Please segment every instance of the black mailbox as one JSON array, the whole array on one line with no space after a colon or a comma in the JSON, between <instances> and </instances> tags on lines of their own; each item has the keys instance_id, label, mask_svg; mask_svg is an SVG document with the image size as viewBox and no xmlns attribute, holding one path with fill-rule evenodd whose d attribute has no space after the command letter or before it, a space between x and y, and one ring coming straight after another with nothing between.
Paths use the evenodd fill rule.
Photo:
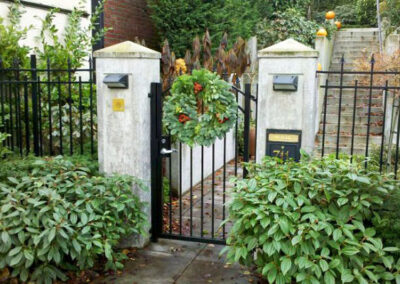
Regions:
<instances>
[{"instance_id":1,"label":"black mailbox","mask_svg":"<svg viewBox=\"0 0 400 284\"><path fill-rule=\"evenodd\" d=\"M293 159L296 161L300 161L300 157L301 139L302 131L296 130L285 130L271 129L267 129L266 134L267 139L266 144L266 155L278 157L282 159L282 160Z\"/></svg>"}]
</instances>

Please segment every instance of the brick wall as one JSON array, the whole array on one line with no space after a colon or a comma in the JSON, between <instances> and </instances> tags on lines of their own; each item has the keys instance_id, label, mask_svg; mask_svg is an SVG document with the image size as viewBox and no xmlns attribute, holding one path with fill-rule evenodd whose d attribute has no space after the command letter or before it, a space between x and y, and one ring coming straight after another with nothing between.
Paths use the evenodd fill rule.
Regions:
<instances>
[{"instance_id":1,"label":"brick wall","mask_svg":"<svg viewBox=\"0 0 400 284\"><path fill-rule=\"evenodd\" d=\"M133 41L137 36L140 40L144 39L146 43L146 46L157 50L160 50L159 42L156 35L156 31L151 21L146 3L146 0L107 0L104 9L104 27L112 27L112 30L105 35L104 42L105 47L128 40Z\"/></svg>"}]
</instances>

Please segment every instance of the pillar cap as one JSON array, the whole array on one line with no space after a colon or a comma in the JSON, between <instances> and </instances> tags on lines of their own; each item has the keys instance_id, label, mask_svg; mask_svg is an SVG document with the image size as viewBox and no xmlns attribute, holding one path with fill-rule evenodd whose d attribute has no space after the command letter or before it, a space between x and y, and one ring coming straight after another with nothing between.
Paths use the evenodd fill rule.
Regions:
<instances>
[{"instance_id":1,"label":"pillar cap","mask_svg":"<svg viewBox=\"0 0 400 284\"><path fill-rule=\"evenodd\" d=\"M157 59L161 59L161 53L148 48L136 43L130 41L126 41L121 43L114 45L98 50L94 52L94 57L99 58L140 58Z\"/></svg>"},{"instance_id":2,"label":"pillar cap","mask_svg":"<svg viewBox=\"0 0 400 284\"><path fill-rule=\"evenodd\" d=\"M257 53L259 58L271 58L281 57L286 58L291 57L300 58L304 57L305 58L317 58L319 53L318 51L299 42L291 38L261 50Z\"/></svg>"}]
</instances>

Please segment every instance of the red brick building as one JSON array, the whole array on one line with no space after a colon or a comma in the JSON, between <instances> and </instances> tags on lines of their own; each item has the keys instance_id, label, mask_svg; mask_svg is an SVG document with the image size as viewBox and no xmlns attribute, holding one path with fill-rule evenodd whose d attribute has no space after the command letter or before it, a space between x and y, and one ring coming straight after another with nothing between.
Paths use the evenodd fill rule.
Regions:
<instances>
[{"instance_id":1,"label":"red brick building","mask_svg":"<svg viewBox=\"0 0 400 284\"><path fill-rule=\"evenodd\" d=\"M100 27L112 28L113 29L107 32L103 40L94 47L95 50L128 40L133 41L137 38L146 42L146 46L158 50L160 49L159 42L156 35L156 31L149 15L149 10L146 3L146 0L107 0L105 4L103 15L101 16L99 24ZM97 6L100 0L92 0L92 9L94 10Z\"/></svg>"}]
</instances>

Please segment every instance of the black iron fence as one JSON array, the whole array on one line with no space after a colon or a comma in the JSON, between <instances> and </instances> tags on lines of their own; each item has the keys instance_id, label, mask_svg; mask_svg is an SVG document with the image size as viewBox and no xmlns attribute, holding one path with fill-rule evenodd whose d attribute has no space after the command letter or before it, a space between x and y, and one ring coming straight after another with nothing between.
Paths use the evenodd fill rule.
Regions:
<instances>
[{"instance_id":1,"label":"black iron fence","mask_svg":"<svg viewBox=\"0 0 400 284\"><path fill-rule=\"evenodd\" d=\"M16 61L11 68L4 68L0 60L0 132L8 133L9 137L2 143L10 149L22 155L32 153L38 156L64 154L72 155L76 153L83 154L94 154L96 139L96 111L93 60L89 58L86 68L73 68L69 59L65 67L55 67L51 65L50 60L46 62L38 62L35 55L31 55L29 68L21 67Z\"/></svg>"},{"instance_id":2,"label":"black iron fence","mask_svg":"<svg viewBox=\"0 0 400 284\"><path fill-rule=\"evenodd\" d=\"M321 156L333 153L338 158L343 154L349 154L352 160L356 157L365 158L365 167L374 166L381 171L393 172L396 178L399 174L400 158L399 148L400 136L400 98L399 94L400 88L400 72L389 70L383 71L375 70L375 60L373 55L367 70L354 70L347 65L343 56L339 61L340 71L318 71L319 75L326 74L326 79L322 86L324 98L320 130L317 139L319 144L317 149Z\"/></svg>"}]
</instances>

